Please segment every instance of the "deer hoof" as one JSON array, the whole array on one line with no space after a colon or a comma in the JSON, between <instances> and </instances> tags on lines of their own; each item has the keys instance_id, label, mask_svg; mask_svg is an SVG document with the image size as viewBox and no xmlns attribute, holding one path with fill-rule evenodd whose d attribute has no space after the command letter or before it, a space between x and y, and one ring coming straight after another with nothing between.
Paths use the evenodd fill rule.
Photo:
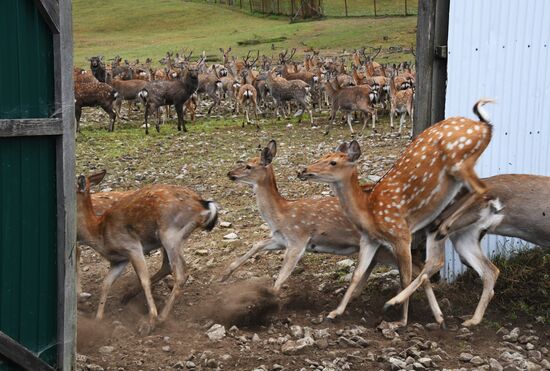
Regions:
<instances>
[{"instance_id":1,"label":"deer hoof","mask_svg":"<svg viewBox=\"0 0 550 371\"><path fill-rule=\"evenodd\" d=\"M386 312L392 307L394 306L388 302L386 302L383 307L383 312Z\"/></svg>"},{"instance_id":2,"label":"deer hoof","mask_svg":"<svg viewBox=\"0 0 550 371\"><path fill-rule=\"evenodd\" d=\"M150 335L153 331L155 326L154 324L154 320L150 319L144 319L142 320L141 320L139 325L138 328L138 333L142 336L146 336Z\"/></svg>"}]
</instances>

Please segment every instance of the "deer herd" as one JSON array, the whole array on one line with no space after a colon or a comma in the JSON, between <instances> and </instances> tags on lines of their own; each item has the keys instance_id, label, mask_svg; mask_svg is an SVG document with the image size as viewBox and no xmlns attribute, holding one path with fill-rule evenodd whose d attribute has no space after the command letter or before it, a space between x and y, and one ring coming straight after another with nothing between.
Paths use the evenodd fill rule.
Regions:
<instances>
[{"instance_id":1,"label":"deer herd","mask_svg":"<svg viewBox=\"0 0 550 371\"><path fill-rule=\"evenodd\" d=\"M550 177L510 174L480 179L473 168L490 142L493 128L483 107L492 100L482 99L475 103L473 110L478 120L461 117L448 118L426 129L411 142L387 173L374 184L361 184L358 165L362 152L359 141L346 142L298 172L299 180L329 184L335 196L322 198L288 199L279 193L274 166L278 150L276 141L271 140L258 156L239 163L227 173L229 180L253 186L259 213L271 230L271 238L254 243L251 249L228 266L219 279L225 281L250 258L261 251L284 250L283 260L273 291L279 292L306 251L346 256L358 254L358 261L348 288L336 309L326 316L329 320L343 315L350 301L361 294L376 263L396 265L399 271L401 291L384 306L402 305L401 319L391 325L398 327L407 326L409 297L422 286L436 322L444 327L444 317L431 285L430 278L444 266L445 241L449 239L461 260L479 274L483 283L483 291L473 316L464 322L465 327L479 324L493 295L499 271L482 250L480 242L485 234L516 237L544 247L550 246ZM149 313L139 328L146 333L167 318L188 277L184 256L185 240L198 228L212 230L216 225L219 205L182 186L170 185L153 185L135 191L90 193L90 189L105 177L105 171L77 179L78 241L91 247L111 264L103 283L96 318L102 320L109 288L131 262L141 284L126 291L124 302L144 291ZM190 62L190 55L169 62L173 55L166 56L167 68L153 75L174 76L174 80L164 79L135 83L134 92L144 103L146 132L148 114L157 113L157 131L160 124L159 107L174 104L178 118L178 129L186 130L183 117L193 96L200 89L208 95L219 88L234 98L236 111L252 109L256 115L267 109L266 97L271 96L276 114L284 113L288 102L296 102L300 116L307 110L312 118L312 91L325 79L324 90L332 104L331 120L339 110L344 111L352 131L351 115L355 111L363 112L365 125L370 115L375 126L377 103L388 104L390 113L412 114L414 95L414 73L395 69L387 77L384 68L368 57L362 60L359 51L353 55L353 73L350 79L342 71L346 68L337 62L324 60L321 70L318 55L306 56L303 70L291 61L293 54L280 53L280 69L264 57L261 62L265 78L254 68L261 56L230 60L230 48L222 51L224 64L213 65L205 73L204 56L197 62ZM169 274L173 276L176 284L159 316L150 287ZM116 88L117 75L112 78L112 86L90 79L85 84L92 84L112 99L127 99L126 92ZM149 278L145 255L159 248L164 259L158 272ZM426 234L425 262L410 251L414 233ZM173 67L185 64L184 73ZM214 99L209 112L220 104ZM114 68L103 75L114 74ZM319 96L318 105L326 98ZM121 75L131 69L121 69ZM79 72L80 79L87 75Z\"/></svg>"},{"instance_id":2,"label":"deer herd","mask_svg":"<svg viewBox=\"0 0 550 371\"><path fill-rule=\"evenodd\" d=\"M335 124L339 110L343 114L353 134L352 114L360 114L364 123L362 131L366 129L367 121L371 118L373 133L378 113L387 112L390 116L393 130L393 116L400 116L399 134L403 129L407 114L412 124L415 78L415 73L411 64L406 62L392 65L381 64L375 61L382 48L368 55L365 48L332 56L322 56L316 51L306 53L302 62L294 60L296 49L285 51L270 57L249 51L245 57L237 58L231 54L232 50L220 48L221 56L212 58L203 52L197 61L192 62L192 52L179 54L168 53L159 61L163 68L154 68L150 57L144 63L123 61L118 55L107 66L100 55L90 58L90 71L74 68L77 131L83 107L101 107L110 117L109 131L114 130L115 117L122 117L121 105L124 101L128 101L128 115L136 109L135 102L144 105L144 127L147 135L149 115L156 114L156 128L159 132L161 123L171 116L170 107L174 106L177 116L178 130L186 131L185 116L188 111L193 122L197 110L205 106L204 115L209 116L213 113L235 115L243 115L242 125L254 123L259 129L258 115L273 114L277 119L291 115L298 117L301 123L304 114L308 114L310 124L315 127L319 124L322 110L330 110L330 121ZM209 58L218 60L224 63L206 63ZM255 120L251 121L251 112Z\"/></svg>"}]
</instances>

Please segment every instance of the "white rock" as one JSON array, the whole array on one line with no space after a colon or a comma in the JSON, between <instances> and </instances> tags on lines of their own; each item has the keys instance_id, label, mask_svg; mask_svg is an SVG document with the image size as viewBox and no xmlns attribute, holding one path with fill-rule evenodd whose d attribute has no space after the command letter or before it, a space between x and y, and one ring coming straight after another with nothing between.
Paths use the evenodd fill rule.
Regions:
<instances>
[{"instance_id":1,"label":"white rock","mask_svg":"<svg viewBox=\"0 0 550 371\"><path fill-rule=\"evenodd\" d=\"M217 324L213 324L206 333L210 340L217 341L223 339L226 335L225 327L223 325Z\"/></svg>"},{"instance_id":2,"label":"white rock","mask_svg":"<svg viewBox=\"0 0 550 371\"><path fill-rule=\"evenodd\" d=\"M223 221L219 223L220 225L220 227L227 228L231 227L232 225L232 223L225 221Z\"/></svg>"},{"instance_id":3,"label":"white rock","mask_svg":"<svg viewBox=\"0 0 550 371\"><path fill-rule=\"evenodd\" d=\"M238 235L236 233L232 232L222 237L225 239L228 240L234 240L238 239Z\"/></svg>"}]
</instances>

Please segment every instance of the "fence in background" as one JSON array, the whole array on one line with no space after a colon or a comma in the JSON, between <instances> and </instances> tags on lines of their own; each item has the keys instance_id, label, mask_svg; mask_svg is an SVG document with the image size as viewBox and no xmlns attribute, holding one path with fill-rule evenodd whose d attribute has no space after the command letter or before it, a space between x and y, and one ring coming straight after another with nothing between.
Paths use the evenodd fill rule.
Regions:
<instances>
[{"instance_id":1,"label":"fence in background","mask_svg":"<svg viewBox=\"0 0 550 371\"><path fill-rule=\"evenodd\" d=\"M373 17L382 16L401 16L416 15L418 10L418 5L417 1L407 0L195 0L198 1L223 5L240 9L246 12L289 16L294 19L298 18L333 17L350 17L369 16Z\"/></svg>"}]
</instances>

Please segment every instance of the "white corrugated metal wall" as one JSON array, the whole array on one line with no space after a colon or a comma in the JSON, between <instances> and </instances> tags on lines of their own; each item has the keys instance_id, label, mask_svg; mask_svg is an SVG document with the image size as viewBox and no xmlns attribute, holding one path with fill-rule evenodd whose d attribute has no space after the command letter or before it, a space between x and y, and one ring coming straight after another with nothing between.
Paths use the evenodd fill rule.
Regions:
<instances>
[{"instance_id":1,"label":"white corrugated metal wall","mask_svg":"<svg viewBox=\"0 0 550 371\"><path fill-rule=\"evenodd\" d=\"M446 117L460 115L475 118L471 110L473 103L481 97L488 97L497 99L497 105L486 106L494 125L494 135L491 143L481 158L478 167L479 174L484 177L506 173L529 173L550 176L550 0L450 0L448 51L448 75L446 99ZM523 242L491 236L484 241L486 251L490 256L516 246ZM447 260L443 276L451 280L463 270L457 255L447 246Z\"/></svg>"}]
</instances>

